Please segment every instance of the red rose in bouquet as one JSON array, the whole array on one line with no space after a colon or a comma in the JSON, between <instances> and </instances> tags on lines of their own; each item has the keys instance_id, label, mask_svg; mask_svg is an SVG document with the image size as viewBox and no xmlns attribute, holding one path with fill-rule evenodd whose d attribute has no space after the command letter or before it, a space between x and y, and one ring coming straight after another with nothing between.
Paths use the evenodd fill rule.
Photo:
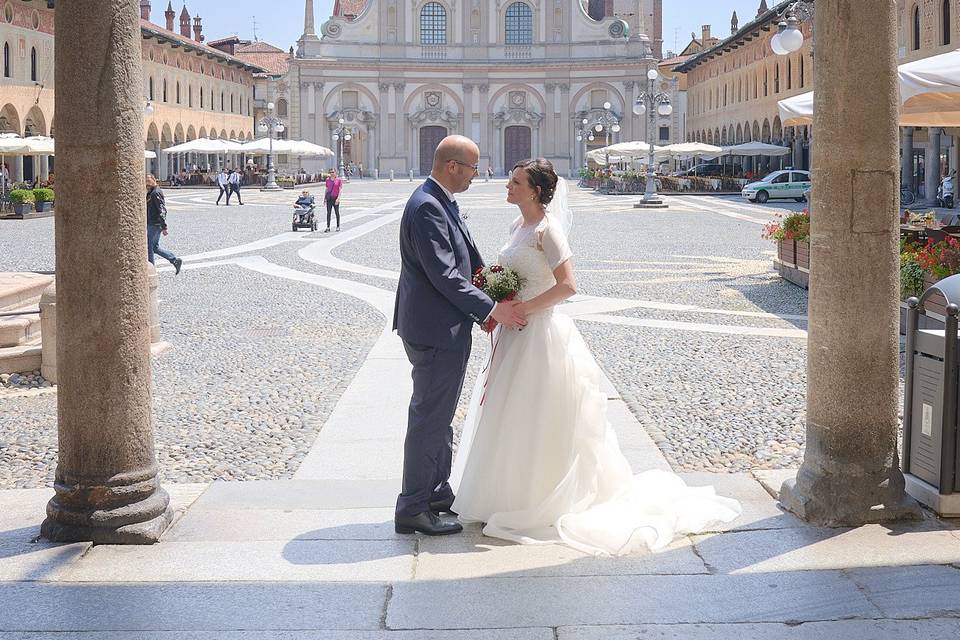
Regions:
<instances>
[{"instance_id":1,"label":"red rose in bouquet","mask_svg":"<svg viewBox=\"0 0 960 640\"><path fill-rule=\"evenodd\" d=\"M499 264L495 264L489 267L479 268L474 272L472 279L473 285L480 289L496 302L509 301L515 299L523 284L523 279L514 271ZM488 333L493 332L496 322L491 318L482 326Z\"/></svg>"}]
</instances>

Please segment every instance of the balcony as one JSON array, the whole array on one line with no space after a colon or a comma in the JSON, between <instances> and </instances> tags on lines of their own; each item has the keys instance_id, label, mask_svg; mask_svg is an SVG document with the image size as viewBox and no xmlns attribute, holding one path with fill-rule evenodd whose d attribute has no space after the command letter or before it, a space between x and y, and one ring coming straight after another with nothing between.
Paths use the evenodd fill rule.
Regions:
<instances>
[{"instance_id":1,"label":"balcony","mask_svg":"<svg viewBox=\"0 0 960 640\"><path fill-rule=\"evenodd\" d=\"M446 45L421 45L421 59L427 59L442 60L447 59L448 54Z\"/></svg>"},{"instance_id":2,"label":"balcony","mask_svg":"<svg viewBox=\"0 0 960 640\"><path fill-rule=\"evenodd\" d=\"M532 59L533 45L521 44L523 45L505 45L504 50L505 59Z\"/></svg>"}]
</instances>

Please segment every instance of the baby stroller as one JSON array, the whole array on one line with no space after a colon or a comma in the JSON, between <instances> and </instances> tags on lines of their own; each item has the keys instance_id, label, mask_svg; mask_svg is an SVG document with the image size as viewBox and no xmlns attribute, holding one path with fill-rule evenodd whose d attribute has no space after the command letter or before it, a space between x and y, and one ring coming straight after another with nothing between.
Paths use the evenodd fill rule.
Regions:
<instances>
[{"instance_id":1,"label":"baby stroller","mask_svg":"<svg viewBox=\"0 0 960 640\"><path fill-rule=\"evenodd\" d=\"M303 206L305 205L294 205L292 225L292 231L295 232L302 228L308 228L313 232L317 232L317 223L315 213L315 205Z\"/></svg>"}]
</instances>

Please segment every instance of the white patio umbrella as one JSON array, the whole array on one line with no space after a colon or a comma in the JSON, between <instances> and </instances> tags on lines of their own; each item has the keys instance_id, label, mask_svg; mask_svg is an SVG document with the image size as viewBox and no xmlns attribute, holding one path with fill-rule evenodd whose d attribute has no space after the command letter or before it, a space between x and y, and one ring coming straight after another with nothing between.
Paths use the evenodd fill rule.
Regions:
<instances>
[{"instance_id":1,"label":"white patio umbrella","mask_svg":"<svg viewBox=\"0 0 960 640\"><path fill-rule=\"evenodd\" d=\"M759 142L749 142L738 145L722 147L722 155L741 156L781 156L788 155L791 151L790 147L782 146Z\"/></svg>"},{"instance_id":2,"label":"white patio umbrella","mask_svg":"<svg viewBox=\"0 0 960 640\"><path fill-rule=\"evenodd\" d=\"M949 127L960 126L960 49L946 53L901 65L898 69L901 103L900 126Z\"/></svg>"},{"instance_id":3,"label":"white patio umbrella","mask_svg":"<svg viewBox=\"0 0 960 640\"><path fill-rule=\"evenodd\" d=\"M938 127L960 127L960 49L950 52L904 64L898 67L900 98L899 126ZM783 126L812 125L814 110L814 95L812 91L777 102Z\"/></svg>"},{"instance_id":4,"label":"white patio umbrella","mask_svg":"<svg viewBox=\"0 0 960 640\"><path fill-rule=\"evenodd\" d=\"M270 138L261 138L240 145L242 152L254 155L265 155L270 153ZM272 145L273 153L278 154L294 155L299 141L294 141L283 139L273 139Z\"/></svg>"},{"instance_id":5,"label":"white patio umbrella","mask_svg":"<svg viewBox=\"0 0 960 640\"><path fill-rule=\"evenodd\" d=\"M809 125L813 123L813 113L814 97L813 92L807 92L779 101L778 107L783 127Z\"/></svg>"},{"instance_id":6,"label":"white patio umbrella","mask_svg":"<svg viewBox=\"0 0 960 640\"><path fill-rule=\"evenodd\" d=\"M331 149L302 140L297 141L293 141L295 150L290 152L290 155L296 155L300 157L333 157L335 154Z\"/></svg>"},{"instance_id":7,"label":"white patio umbrella","mask_svg":"<svg viewBox=\"0 0 960 640\"><path fill-rule=\"evenodd\" d=\"M659 155L679 158L702 157L708 158L720 156L723 152L722 147L696 142L688 142L670 145L659 148L656 152Z\"/></svg>"}]
</instances>

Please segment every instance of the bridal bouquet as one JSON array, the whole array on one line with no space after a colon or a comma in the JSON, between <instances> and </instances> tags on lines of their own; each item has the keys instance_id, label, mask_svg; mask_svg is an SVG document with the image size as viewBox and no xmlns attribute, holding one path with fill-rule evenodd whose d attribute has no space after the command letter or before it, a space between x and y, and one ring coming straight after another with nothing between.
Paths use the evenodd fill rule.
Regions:
<instances>
[{"instance_id":1,"label":"bridal bouquet","mask_svg":"<svg viewBox=\"0 0 960 640\"><path fill-rule=\"evenodd\" d=\"M523 280L515 271L497 264L488 267L478 268L474 273L472 279L473 284L496 302L513 300L524 284ZM493 332L496 322L491 318L485 324L483 329L489 333Z\"/></svg>"}]
</instances>

